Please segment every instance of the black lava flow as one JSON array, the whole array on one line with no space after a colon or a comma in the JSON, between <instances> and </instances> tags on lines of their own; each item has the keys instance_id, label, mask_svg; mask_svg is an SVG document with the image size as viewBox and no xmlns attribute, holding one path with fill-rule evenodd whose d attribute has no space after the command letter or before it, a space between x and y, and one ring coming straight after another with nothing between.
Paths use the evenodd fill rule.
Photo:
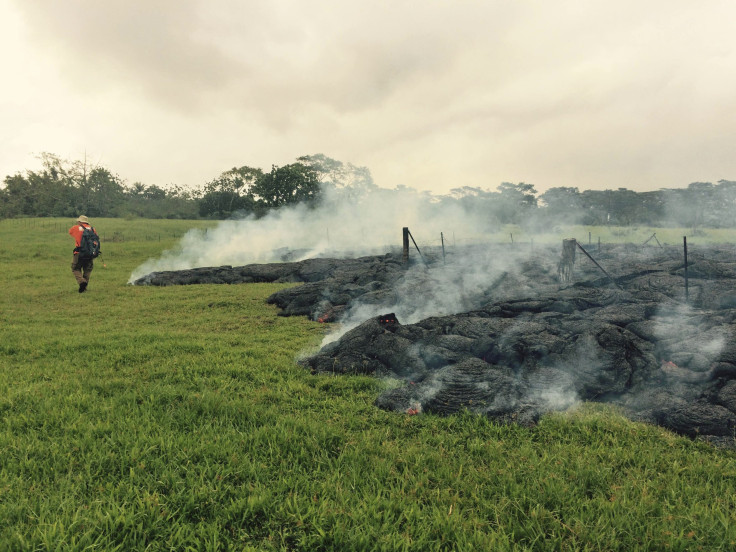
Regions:
<instances>
[{"instance_id":1,"label":"black lava flow","mask_svg":"<svg viewBox=\"0 0 736 552\"><path fill-rule=\"evenodd\" d=\"M310 259L298 262L212 267L147 274L134 285L233 284L259 282L298 282L302 284L272 294L267 301L278 306L283 316L305 316L324 322L340 321L359 304L384 313L367 319L300 363L316 374L369 374L393 380L375 402L379 407L398 412L447 414L466 410L504 422L533 424L546 412L566 409L580 400L617 404L631 419L652 423L717 445L734 447L736 420L736 250L732 247L689 248L686 293L683 251L673 248L626 245L591 248L590 254L612 278L613 282L581 254L576 260L571 283L559 283L560 247L531 247L457 248L444 255L433 252L425 253L426 262L403 263L399 253L348 259ZM489 279L462 302L463 311L430 316L410 324L401 323L401 303L427 301L438 281L460 281L474 256L503 261L504 268L489 272Z\"/></svg>"}]
</instances>

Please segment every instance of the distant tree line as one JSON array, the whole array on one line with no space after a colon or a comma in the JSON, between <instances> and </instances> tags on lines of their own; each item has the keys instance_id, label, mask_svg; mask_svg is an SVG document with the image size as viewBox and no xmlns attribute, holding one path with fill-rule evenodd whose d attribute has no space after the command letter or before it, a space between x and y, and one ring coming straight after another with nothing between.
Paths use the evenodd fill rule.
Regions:
<instances>
[{"instance_id":1,"label":"distant tree line","mask_svg":"<svg viewBox=\"0 0 736 552\"><path fill-rule=\"evenodd\" d=\"M331 159L321 154L300 157L297 162L279 167L274 164L269 172L246 166L229 169L199 189L189 190L177 186L165 188L138 182L128 185L118 176L101 166L90 165L85 161L66 161L53 154L45 153L40 156L42 168L39 172L31 170L6 177L0 187L0 217L7 218L26 216L43 217L74 217L81 213L95 217L126 217L194 219L199 218L223 219L232 217L263 216L271 210L293 204L316 205L324 193L340 189L356 191L374 187L369 169Z\"/></svg>"},{"instance_id":2,"label":"distant tree line","mask_svg":"<svg viewBox=\"0 0 736 552\"><path fill-rule=\"evenodd\" d=\"M501 223L514 223L539 229L554 224L613 225L620 226L638 225L691 227L696 230L700 227L720 228L736 226L733 214L736 210L736 181L721 180L716 184L705 182L694 182L683 188L671 188L645 192L638 192L624 188L613 190L586 190L581 192L577 187L554 187L538 196L533 185L525 183L503 183L494 191L466 187L453 189L449 197L468 209L481 212Z\"/></svg>"},{"instance_id":3,"label":"distant tree line","mask_svg":"<svg viewBox=\"0 0 736 552\"><path fill-rule=\"evenodd\" d=\"M341 196L349 200L356 200L365 194L378 190L368 169L332 159L322 154L302 156L293 163L282 166L273 165L268 172L249 166L235 167L224 172L198 189L190 190L175 186L165 188L136 182L130 185L104 167L81 161L70 162L48 153L40 155L42 169L6 176L0 189L0 217L73 217L83 213L93 217L194 218L221 219L250 216L259 217L287 205L302 204L307 207L316 206L327 197ZM460 187L443 196L419 195L439 209L445 206L460 207L487 220L490 226L499 223L519 224L531 230L539 230L556 224L681 226L718 228L736 226L732 215L736 210L736 181L720 180L715 184L708 182L694 182L683 188L671 188L639 193L625 188L581 191L576 187L554 187L539 195L533 184L503 182L493 190L474 187ZM406 192L407 188L399 186L394 190L380 190L384 194Z\"/></svg>"},{"instance_id":4,"label":"distant tree line","mask_svg":"<svg viewBox=\"0 0 736 552\"><path fill-rule=\"evenodd\" d=\"M153 185L146 186L137 182L127 187L121 178L100 166L89 165L86 161L67 162L54 154L41 154L42 169L38 171L28 171L5 177L0 193L0 217L7 218L24 216L47 217L74 217L80 214L95 217L121 217L134 216L148 218L197 218L197 194L179 187L166 189Z\"/></svg>"}]
</instances>

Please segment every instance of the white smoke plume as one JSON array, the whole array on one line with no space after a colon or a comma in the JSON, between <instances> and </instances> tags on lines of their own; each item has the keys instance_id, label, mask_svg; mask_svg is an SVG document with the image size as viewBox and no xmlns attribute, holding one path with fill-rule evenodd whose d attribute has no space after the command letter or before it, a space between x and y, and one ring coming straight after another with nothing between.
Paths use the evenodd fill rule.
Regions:
<instances>
[{"instance_id":1,"label":"white smoke plume","mask_svg":"<svg viewBox=\"0 0 736 552\"><path fill-rule=\"evenodd\" d=\"M421 263L415 264L395 287L391 304L375 304L358 301L352 305L340 320L340 325L323 340L322 346L338 339L347 332L369 318L392 311L402 324L413 324L431 316L440 316L460 313L479 308L492 298L488 295L495 287L512 280L520 294L526 288L518 277L521 263L529 257L529 247L525 246L515 250L509 250L508 255L501 256L485 248L463 248L451 251L447 258L447 265L436 257L429 267ZM553 272L552 266L541 269ZM439 257L436 248L433 256Z\"/></svg>"},{"instance_id":2,"label":"white smoke plume","mask_svg":"<svg viewBox=\"0 0 736 552\"><path fill-rule=\"evenodd\" d=\"M668 358L663 358L662 370L673 378L688 381L701 375L709 370L713 362L720 356L730 338L728 327L721 326L709 327L705 322L705 317L687 304L679 304L660 309L654 320L654 334L659 342L664 345L663 352L668 353Z\"/></svg>"},{"instance_id":3,"label":"white smoke plume","mask_svg":"<svg viewBox=\"0 0 736 552\"><path fill-rule=\"evenodd\" d=\"M290 261L319 256L344 257L386 252L387 248L401 246L401 227L408 227L422 244L440 245L440 233L444 231L446 237L452 233L466 241L480 238L492 230L492 223L480 214L467 213L459 205L445 202L441 204L431 195L404 188L393 190L377 188L358 196L339 190L326 190L324 201L316 209L300 204L273 211L265 217L223 221L215 228L204 231L190 230L175 249L165 251L160 258L148 260L134 270L129 279L129 283L151 272L226 265L237 266L251 263L278 262L284 260L286 252Z\"/></svg>"}]
</instances>

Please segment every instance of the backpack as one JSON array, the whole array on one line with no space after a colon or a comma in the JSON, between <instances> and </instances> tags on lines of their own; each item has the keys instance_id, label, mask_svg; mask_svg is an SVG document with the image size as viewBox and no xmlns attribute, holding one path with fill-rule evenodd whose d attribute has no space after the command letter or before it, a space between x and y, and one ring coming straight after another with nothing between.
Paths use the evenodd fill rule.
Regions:
<instances>
[{"instance_id":1,"label":"backpack","mask_svg":"<svg viewBox=\"0 0 736 552\"><path fill-rule=\"evenodd\" d=\"M100 238L93 228L84 227L80 242L79 251L79 257L83 259L92 259L97 258L100 254Z\"/></svg>"}]
</instances>

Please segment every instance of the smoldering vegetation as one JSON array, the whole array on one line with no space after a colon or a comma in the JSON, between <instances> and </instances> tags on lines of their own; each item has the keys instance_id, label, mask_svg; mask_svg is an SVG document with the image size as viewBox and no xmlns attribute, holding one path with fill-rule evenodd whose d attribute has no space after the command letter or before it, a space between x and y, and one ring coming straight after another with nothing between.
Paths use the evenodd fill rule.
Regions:
<instances>
[{"instance_id":1,"label":"smoldering vegetation","mask_svg":"<svg viewBox=\"0 0 736 552\"><path fill-rule=\"evenodd\" d=\"M400 251L351 259L308 259L295 262L216 267L152 273L134 283L156 285L269 281L303 283L273 294L267 301L280 307L282 315L304 315L316 320L341 322L318 353L299 362L315 373L371 374L388 379L387 389L376 400L381 408L412 414L423 412L445 414L467 410L505 422L532 424L545 412L565 409L582 400L617 404L633 419L657 424L682 434L732 447L736 420L736 346L732 340L736 326L736 255L732 247L714 247L690 252L687 297L681 248L610 245L590 253L608 275L578 251L570 282L561 283L561 247L532 247L499 246L456 247L444 254L437 248L425 250L422 258L415 254L404 264Z\"/></svg>"}]
</instances>

